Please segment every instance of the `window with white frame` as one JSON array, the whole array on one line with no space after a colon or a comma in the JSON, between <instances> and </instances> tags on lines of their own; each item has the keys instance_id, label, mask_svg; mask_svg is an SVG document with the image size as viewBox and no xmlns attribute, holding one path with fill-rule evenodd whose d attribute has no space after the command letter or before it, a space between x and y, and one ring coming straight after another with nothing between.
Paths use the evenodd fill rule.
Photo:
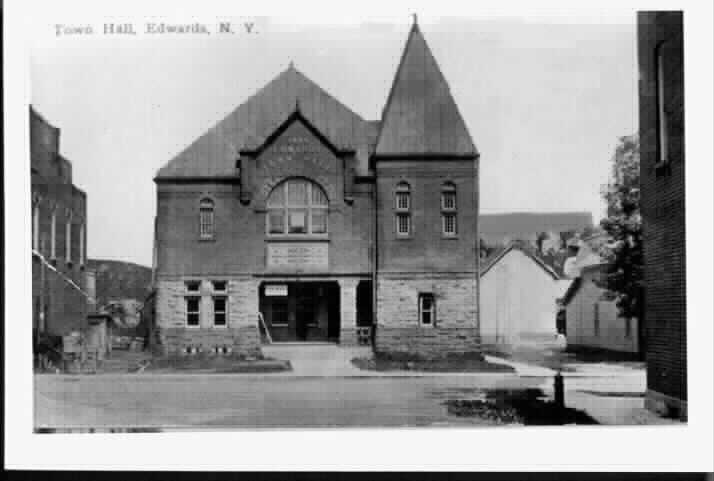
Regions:
<instances>
[{"instance_id":1,"label":"window with white frame","mask_svg":"<svg viewBox=\"0 0 714 481\"><path fill-rule=\"evenodd\" d=\"M442 230L442 235L452 237L457 235L457 203L456 186L452 183L448 182L443 185L441 195L441 208Z\"/></svg>"},{"instance_id":2,"label":"window with white frame","mask_svg":"<svg viewBox=\"0 0 714 481\"><path fill-rule=\"evenodd\" d=\"M271 192L267 200L267 232L272 235L289 234L293 235L312 234L326 234L328 230L328 199L322 188L315 183L305 179L296 179L287 180L277 185Z\"/></svg>"},{"instance_id":3,"label":"window with white frame","mask_svg":"<svg viewBox=\"0 0 714 481\"><path fill-rule=\"evenodd\" d=\"M428 326L434 326L436 323L435 315L436 311L434 297L433 293L420 293L418 298L419 306L419 321L421 325Z\"/></svg>"},{"instance_id":4,"label":"window with white frame","mask_svg":"<svg viewBox=\"0 0 714 481\"><path fill-rule=\"evenodd\" d=\"M213 200L206 198L200 199L199 208L199 219L200 239L213 239L215 234L214 204Z\"/></svg>"},{"instance_id":5,"label":"window with white frame","mask_svg":"<svg viewBox=\"0 0 714 481\"><path fill-rule=\"evenodd\" d=\"M405 182L401 182L396 186L395 197L395 209L396 231L398 236L409 236L411 233L411 197L410 186Z\"/></svg>"}]
</instances>

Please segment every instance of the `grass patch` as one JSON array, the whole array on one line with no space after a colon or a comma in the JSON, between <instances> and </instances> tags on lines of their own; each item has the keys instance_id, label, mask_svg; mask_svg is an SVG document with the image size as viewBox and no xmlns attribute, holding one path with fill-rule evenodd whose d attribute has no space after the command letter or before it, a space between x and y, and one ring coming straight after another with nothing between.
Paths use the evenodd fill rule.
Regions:
<instances>
[{"instance_id":1,"label":"grass patch","mask_svg":"<svg viewBox=\"0 0 714 481\"><path fill-rule=\"evenodd\" d=\"M441 372L445 373L464 372L507 373L514 373L515 371L511 366L486 362L481 355L469 355L461 357L450 357L434 360L397 358L377 355L373 358L355 358L351 360L352 364L360 369L380 372L397 371L430 372Z\"/></svg>"},{"instance_id":2,"label":"grass patch","mask_svg":"<svg viewBox=\"0 0 714 481\"><path fill-rule=\"evenodd\" d=\"M143 372L161 372L165 373L176 372L186 373L194 372L224 374L233 373L265 373L290 371L292 368L289 361L279 360L269 358L255 359L250 359L228 356L182 356L180 357L172 357L156 358L145 368Z\"/></svg>"}]
</instances>

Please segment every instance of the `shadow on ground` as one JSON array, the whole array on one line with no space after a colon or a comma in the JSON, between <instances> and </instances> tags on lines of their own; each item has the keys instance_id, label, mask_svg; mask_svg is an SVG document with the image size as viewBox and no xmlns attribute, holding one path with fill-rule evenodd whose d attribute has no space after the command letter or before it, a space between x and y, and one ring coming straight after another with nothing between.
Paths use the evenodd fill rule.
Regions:
<instances>
[{"instance_id":1,"label":"shadow on ground","mask_svg":"<svg viewBox=\"0 0 714 481\"><path fill-rule=\"evenodd\" d=\"M558 405L554 402L545 398L543 391L539 389L527 389L523 390L494 390L485 392L483 398L466 400L449 400L444 403L449 414L460 417L478 417L499 423L506 424L541 425L564 425L568 424L589 425L598 424L597 421L582 411Z\"/></svg>"}]
</instances>

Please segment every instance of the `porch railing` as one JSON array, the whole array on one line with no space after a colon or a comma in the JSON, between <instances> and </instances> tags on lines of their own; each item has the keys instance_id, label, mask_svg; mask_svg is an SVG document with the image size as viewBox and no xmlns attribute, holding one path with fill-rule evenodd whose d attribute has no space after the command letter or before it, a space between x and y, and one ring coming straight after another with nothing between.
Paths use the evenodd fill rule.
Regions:
<instances>
[{"instance_id":1,"label":"porch railing","mask_svg":"<svg viewBox=\"0 0 714 481\"><path fill-rule=\"evenodd\" d=\"M272 338L270 334L270 332L266 324L263 316L261 312L258 312L259 327L260 326L261 326L268 344L272 344L273 343Z\"/></svg>"}]
</instances>

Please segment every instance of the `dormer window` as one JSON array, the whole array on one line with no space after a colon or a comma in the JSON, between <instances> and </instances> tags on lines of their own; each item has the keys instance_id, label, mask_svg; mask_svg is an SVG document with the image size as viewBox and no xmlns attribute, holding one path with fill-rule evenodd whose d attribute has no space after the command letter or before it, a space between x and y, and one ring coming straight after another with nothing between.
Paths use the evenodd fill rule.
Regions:
<instances>
[{"instance_id":1,"label":"dormer window","mask_svg":"<svg viewBox=\"0 0 714 481\"><path fill-rule=\"evenodd\" d=\"M305 179L289 179L276 186L270 194L267 201L267 228L268 234L276 235L283 234L299 235L310 234L326 234L328 230L328 199L321 187L315 183Z\"/></svg>"}]
</instances>

